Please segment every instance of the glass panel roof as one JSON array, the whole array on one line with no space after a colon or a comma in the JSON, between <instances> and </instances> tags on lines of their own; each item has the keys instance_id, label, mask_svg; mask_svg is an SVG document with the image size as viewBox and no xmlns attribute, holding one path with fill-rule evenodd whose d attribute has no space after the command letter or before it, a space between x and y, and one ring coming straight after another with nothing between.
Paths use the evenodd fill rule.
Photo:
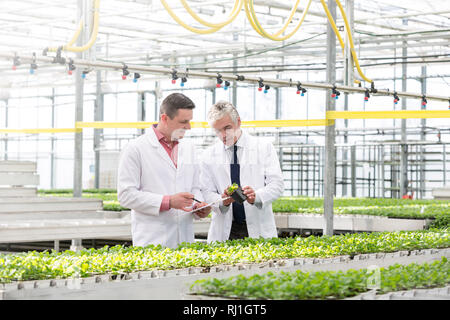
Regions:
<instances>
[{"instance_id":1,"label":"glass panel roof","mask_svg":"<svg viewBox=\"0 0 450 320\"><path fill-rule=\"evenodd\" d=\"M275 41L264 38L254 31L243 9L234 21L215 33L200 35L187 30L175 22L158 0L100 0L99 34L94 46L90 51L88 59L174 67L227 72L234 68L243 72L263 73L269 71L323 69L326 56L326 36L327 18L320 0L313 0L302 26L292 37L284 41ZM398 0L394 2L385 0L377 1L354 0L354 42L361 65L371 69L392 62L393 57L401 57L401 40L408 36L408 57L419 63L445 63L450 53L450 1ZM0 53L15 53L22 55L41 54L46 47L63 45L71 40L80 22L77 16L81 10L86 21L92 14L92 0L65 1L43 0L2 0L0 4ZM65 67L48 64L39 65L39 77L31 80L26 68L11 72L11 62L0 57L0 69L3 75L0 86L9 86L13 83L33 82L34 85L67 81L67 77L57 77ZM295 0L282 1L253 0L259 22L268 32L273 33L280 29L288 17ZM186 0L191 8L204 20L217 23L226 19L233 9L234 1L208 1ZM205 29L190 16L178 0L167 0L168 4L179 17L190 26ZM293 19L287 29L288 33L298 24L308 0L301 0ZM344 20L337 9L337 25L344 39ZM337 53L337 66L342 66L343 56L339 47ZM74 53L64 51L63 56L74 57ZM86 31L84 43L88 41L88 35ZM344 8L349 1L342 0Z\"/></svg>"}]
</instances>

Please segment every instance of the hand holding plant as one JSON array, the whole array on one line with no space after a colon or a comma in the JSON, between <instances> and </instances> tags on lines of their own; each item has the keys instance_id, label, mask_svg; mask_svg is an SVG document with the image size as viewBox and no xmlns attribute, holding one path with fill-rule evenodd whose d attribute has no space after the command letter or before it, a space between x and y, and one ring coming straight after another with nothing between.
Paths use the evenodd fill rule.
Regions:
<instances>
[{"instance_id":1,"label":"hand holding plant","mask_svg":"<svg viewBox=\"0 0 450 320\"><path fill-rule=\"evenodd\" d=\"M223 201L223 205L225 206L229 206L230 204L234 202L234 200L235 199L231 198L231 195L234 191L235 190L230 187L232 186L230 186L223 191L222 198L228 198L229 196L229 199Z\"/></svg>"}]
</instances>

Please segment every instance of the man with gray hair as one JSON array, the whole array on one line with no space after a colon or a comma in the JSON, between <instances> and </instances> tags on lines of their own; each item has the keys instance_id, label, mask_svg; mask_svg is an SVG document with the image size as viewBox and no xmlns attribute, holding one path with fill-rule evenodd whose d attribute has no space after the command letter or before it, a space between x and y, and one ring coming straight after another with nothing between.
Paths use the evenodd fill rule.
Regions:
<instances>
[{"instance_id":1,"label":"man with gray hair","mask_svg":"<svg viewBox=\"0 0 450 320\"><path fill-rule=\"evenodd\" d=\"M208 114L208 121L219 139L216 143L204 151L201 162L200 184L205 201L209 203L215 202L219 204L213 206L212 218L208 235L208 242L232 239L241 239L246 237L257 238L270 238L278 236L272 209L272 202L282 195L284 188L284 183L276 151L272 143L262 138L257 138L241 130L241 121L238 111L230 102L220 101L212 106ZM234 183L238 184L242 189L247 199L241 204L229 197L228 187Z\"/></svg>"}]
</instances>

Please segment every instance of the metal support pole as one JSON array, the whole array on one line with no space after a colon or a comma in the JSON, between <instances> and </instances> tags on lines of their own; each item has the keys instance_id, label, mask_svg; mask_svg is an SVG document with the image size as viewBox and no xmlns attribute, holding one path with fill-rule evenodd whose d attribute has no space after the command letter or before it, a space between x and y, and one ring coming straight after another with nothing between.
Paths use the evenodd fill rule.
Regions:
<instances>
[{"instance_id":1,"label":"metal support pole","mask_svg":"<svg viewBox=\"0 0 450 320\"><path fill-rule=\"evenodd\" d=\"M212 88L212 104L215 104L216 102L216 88ZM237 106L234 107L238 108Z\"/></svg>"},{"instance_id":2,"label":"metal support pole","mask_svg":"<svg viewBox=\"0 0 450 320\"><path fill-rule=\"evenodd\" d=\"M353 76L353 56L352 56L349 44L349 38L346 32L345 60L344 71L344 86L352 86L354 81ZM342 172L342 196L346 197L347 193L347 177L348 165L347 167L348 153L349 149L346 147L342 147L343 152L342 155L343 159ZM350 33L353 34L354 24L354 0L345 0L345 8L350 28ZM344 111L348 111L348 94L346 91L344 94ZM345 145L348 144L348 134L346 130L343 136ZM344 124L346 129L348 128L348 119L344 119Z\"/></svg>"},{"instance_id":3,"label":"metal support pole","mask_svg":"<svg viewBox=\"0 0 450 320\"><path fill-rule=\"evenodd\" d=\"M51 165L50 172L50 183L51 189L55 189L56 185L55 180L55 170L56 166L55 159L55 137L53 134L51 137L51 156L50 160L51 162L50 167ZM53 129L55 126L55 90L56 89L52 88L52 95L51 99L52 103L51 110L51 123Z\"/></svg>"},{"instance_id":4,"label":"metal support pole","mask_svg":"<svg viewBox=\"0 0 450 320\"><path fill-rule=\"evenodd\" d=\"M4 147L4 160L8 160L8 134L5 134ZM9 100L7 98L5 101L5 128L8 128L8 117L9 119L8 110L8 104Z\"/></svg>"},{"instance_id":5,"label":"metal support pole","mask_svg":"<svg viewBox=\"0 0 450 320\"><path fill-rule=\"evenodd\" d=\"M73 197L81 197L82 193L82 154L83 150L82 146L83 132L76 132L74 140L74 168ZM82 77L82 69L78 67L75 74L75 122L83 121L83 109L84 87L84 80ZM84 0L78 0L78 5L77 14L78 20L83 18ZM83 32L78 39L77 45L81 46L83 43L85 38L85 32ZM76 54L77 58L82 59L84 55L82 52L79 52ZM84 30L89 30L89 28L84 28Z\"/></svg>"},{"instance_id":6,"label":"metal support pole","mask_svg":"<svg viewBox=\"0 0 450 320\"><path fill-rule=\"evenodd\" d=\"M104 95L102 91L101 84L101 72L99 69L96 73L96 99L94 107L94 121L104 121ZM100 186L100 149L101 141L103 133L103 129L94 129L94 138L93 145L95 156L95 175L94 186L97 190Z\"/></svg>"},{"instance_id":7,"label":"metal support pole","mask_svg":"<svg viewBox=\"0 0 450 320\"><path fill-rule=\"evenodd\" d=\"M446 162L447 162L446 157L446 146L447 145L443 144L443 185L445 186L447 184L446 177L447 173Z\"/></svg>"},{"instance_id":8,"label":"metal support pole","mask_svg":"<svg viewBox=\"0 0 450 320\"><path fill-rule=\"evenodd\" d=\"M74 146L74 173L73 196L76 197L82 197L82 177L83 145L83 133L80 132L75 133ZM82 68L76 68L75 87L75 122L83 121L84 84L84 80L82 76ZM78 0L77 12L78 20L83 18L83 12L86 12L85 26L84 30L78 39L77 45L81 46L89 36L92 28L93 22L92 20L93 16L92 10L87 1ZM77 252L83 248L81 239L72 239L70 249ZM77 58L82 59L87 57L84 52L77 53Z\"/></svg>"},{"instance_id":9,"label":"metal support pole","mask_svg":"<svg viewBox=\"0 0 450 320\"><path fill-rule=\"evenodd\" d=\"M384 198L385 196L385 160L384 162L385 156L385 146L381 144L380 149L381 149L380 154L381 160L380 164L381 180L381 197Z\"/></svg>"},{"instance_id":10,"label":"metal support pole","mask_svg":"<svg viewBox=\"0 0 450 320\"><path fill-rule=\"evenodd\" d=\"M237 106L237 81L233 81L232 88L232 104L235 106ZM236 70L237 64L237 60L236 58L233 62L234 72L234 73L238 72ZM233 57L237 57L237 55L235 54L233 54Z\"/></svg>"},{"instance_id":11,"label":"metal support pole","mask_svg":"<svg viewBox=\"0 0 450 320\"><path fill-rule=\"evenodd\" d=\"M408 164L408 145L407 147L406 119L402 119L401 124L401 145L400 168L400 192L399 197L406 195L408 191L408 178L407 174ZM402 43L402 55L403 59L402 70L402 91L405 91L407 87L407 60L406 58L408 50L407 49L407 43L406 38ZM402 110L407 110L407 99L403 97L402 102ZM407 24L407 20L404 20L403 24Z\"/></svg>"},{"instance_id":12,"label":"metal support pole","mask_svg":"<svg viewBox=\"0 0 450 320\"><path fill-rule=\"evenodd\" d=\"M159 109L160 101L162 97L160 95L161 90L160 89L160 83L161 82L157 81L155 83L155 89L154 94L155 92L154 107L154 117L155 121L159 122Z\"/></svg>"},{"instance_id":13,"label":"metal support pole","mask_svg":"<svg viewBox=\"0 0 450 320\"><path fill-rule=\"evenodd\" d=\"M146 104L145 92L142 92L138 93L137 115L137 121L145 121L146 116L146 112L145 108ZM140 135L144 134L145 133L145 129L138 129L137 134Z\"/></svg>"},{"instance_id":14,"label":"metal support pole","mask_svg":"<svg viewBox=\"0 0 450 320\"><path fill-rule=\"evenodd\" d=\"M275 90L276 99L275 114L275 119L281 119L281 89L278 87L276 87ZM276 128L276 133L275 144L281 144L280 137L280 132L279 134L280 128ZM279 74L276 75L277 79L279 78ZM285 60L283 59L282 59L283 61Z\"/></svg>"},{"instance_id":15,"label":"metal support pole","mask_svg":"<svg viewBox=\"0 0 450 320\"><path fill-rule=\"evenodd\" d=\"M351 191L352 197L356 197L356 154L356 147L357 146L353 145L351 147Z\"/></svg>"},{"instance_id":16,"label":"metal support pole","mask_svg":"<svg viewBox=\"0 0 450 320\"><path fill-rule=\"evenodd\" d=\"M335 183L335 172L336 168L335 157L335 124L325 126L325 141L324 192L324 213L325 225L322 233L329 236L333 235L333 206ZM336 39L330 24L327 24L327 83L335 83L336 79ZM335 111L335 100L331 98L331 91L329 90L326 96L326 111ZM335 21L336 18L336 3L332 0L328 0L328 4L331 15Z\"/></svg>"},{"instance_id":17,"label":"metal support pole","mask_svg":"<svg viewBox=\"0 0 450 320\"><path fill-rule=\"evenodd\" d=\"M234 80L232 86L232 103L236 108L237 104L237 82L238 81ZM237 72L237 66L238 60L236 59L237 57L237 53L233 53L233 73L236 74ZM234 41L238 41L238 33L233 33L233 39Z\"/></svg>"},{"instance_id":18,"label":"metal support pole","mask_svg":"<svg viewBox=\"0 0 450 320\"><path fill-rule=\"evenodd\" d=\"M421 76L420 80L421 84L421 91L422 95L426 95L427 89L427 68L426 66L422 66L421 69ZM425 141L426 137L425 138L426 120L428 119L421 119L421 141Z\"/></svg>"},{"instance_id":19,"label":"metal support pole","mask_svg":"<svg viewBox=\"0 0 450 320\"><path fill-rule=\"evenodd\" d=\"M426 180L425 161L426 161L424 153L425 148L422 145L420 148L420 184L419 182L420 189L419 187L420 193L420 198L424 198L425 196L425 178ZM426 66L422 66L421 71L421 91L423 95L426 95L427 87L427 68ZM421 119L421 141L425 141L426 139L426 135L425 131L426 127L426 119Z\"/></svg>"}]
</instances>

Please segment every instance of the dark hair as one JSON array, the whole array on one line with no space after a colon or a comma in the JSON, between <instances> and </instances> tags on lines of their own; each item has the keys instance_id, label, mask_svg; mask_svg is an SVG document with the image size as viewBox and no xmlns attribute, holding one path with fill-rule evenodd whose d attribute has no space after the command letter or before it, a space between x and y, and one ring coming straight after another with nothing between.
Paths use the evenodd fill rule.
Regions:
<instances>
[{"instance_id":1,"label":"dark hair","mask_svg":"<svg viewBox=\"0 0 450 320\"><path fill-rule=\"evenodd\" d=\"M179 109L194 109L195 105L193 101L189 98L183 94L179 93L172 93L164 99L161 105L160 110L160 114L166 113L172 120L176 115Z\"/></svg>"}]
</instances>

